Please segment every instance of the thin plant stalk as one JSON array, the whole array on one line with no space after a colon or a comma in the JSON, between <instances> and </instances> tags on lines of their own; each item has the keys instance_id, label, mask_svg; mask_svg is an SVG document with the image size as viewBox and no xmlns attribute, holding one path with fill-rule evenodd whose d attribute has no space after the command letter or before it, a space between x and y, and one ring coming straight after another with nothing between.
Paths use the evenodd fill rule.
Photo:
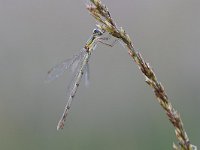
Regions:
<instances>
[{"instance_id":1,"label":"thin plant stalk","mask_svg":"<svg viewBox=\"0 0 200 150\"><path fill-rule=\"evenodd\" d=\"M158 81L154 72L149 64L143 59L141 54L134 49L134 45L129 36L123 29L124 28L118 28L116 24L113 20L106 6L102 4L100 0L90 0L91 2L92 3L86 5L91 15L96 19L99 24L97 26L101 29L109 33L109 34L123 42L127 49L129 54L133 59L145 77L145 82L152 88L159 103L166 113L168 118L174 127L175 129L175 133L178 140L178 145L174 144L173 143L173 148L176 150L197 150L197 147L191 144L188 137L183 125L180 115L174 108L169 100L167 95L162 84Z\"/></svg>"}]
</instances>

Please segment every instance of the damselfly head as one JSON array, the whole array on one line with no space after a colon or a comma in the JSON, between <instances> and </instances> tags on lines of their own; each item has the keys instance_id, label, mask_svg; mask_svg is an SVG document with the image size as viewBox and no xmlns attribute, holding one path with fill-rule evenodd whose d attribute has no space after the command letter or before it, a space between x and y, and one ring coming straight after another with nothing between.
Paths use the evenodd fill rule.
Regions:
<instances>
[{"instance_id":1,"label":"damselfly head","mask_svg":"<svg viewBox=\"0 0 200 150\"><path fill-rule=\"evenodd\" d=\"M99 29L94 29L93 32L94 37L95 36L99 36L103 35L103 32Z\"/></svg>"}]
</instances>

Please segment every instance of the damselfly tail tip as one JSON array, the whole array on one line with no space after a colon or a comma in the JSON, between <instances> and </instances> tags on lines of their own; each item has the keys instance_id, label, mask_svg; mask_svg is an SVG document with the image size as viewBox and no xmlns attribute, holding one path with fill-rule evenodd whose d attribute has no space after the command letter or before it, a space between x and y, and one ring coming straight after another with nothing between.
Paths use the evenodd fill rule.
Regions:
<instances>
[{"instance_id":1,"label":"damselfly tail tip","mask_svg":"<svg viewBox=\"0 0 200 150\"><path fill-rule=\"evenodd\" d=\"M60 120L57 126L57 131L64 128L64 121Z\"/></svg>"}]
</instances>

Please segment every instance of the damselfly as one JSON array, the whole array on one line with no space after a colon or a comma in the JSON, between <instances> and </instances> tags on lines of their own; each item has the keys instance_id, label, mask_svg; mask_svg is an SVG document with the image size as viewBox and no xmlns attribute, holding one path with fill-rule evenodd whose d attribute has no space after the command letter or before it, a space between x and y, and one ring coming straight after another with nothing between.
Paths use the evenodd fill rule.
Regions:
<instances>
[{"instance_id":1,"label":"damselfly","mask_svg":"<svg viewBox=\"0 0 200 150\"><path fill-rule=\"evenodd\" d=\"M83 49L78 53L73 56L73 57L66 60L52 68L48 73L47 80L50 81L51 81L59 77L63 74L65 70L71 69L74 72L73 77L70 84L69 85L67 93L68 99L63 113L57 126L57 130L62 129L63 129L64 125L64 123L68 114L70 107L79 85L83 75L85 76L86 83L88 80L89 72L89 68L88 64L90 56L92 52L96 47L98 42L100 42L109 46L113 46L116 41L115 41L111 44L104 43L103 41L108 40L108 38L107 37L103 37L104 32L99 29L95 29L94 28L93 33L89 39L86 43Z\"/></svg>"}]
</instances>

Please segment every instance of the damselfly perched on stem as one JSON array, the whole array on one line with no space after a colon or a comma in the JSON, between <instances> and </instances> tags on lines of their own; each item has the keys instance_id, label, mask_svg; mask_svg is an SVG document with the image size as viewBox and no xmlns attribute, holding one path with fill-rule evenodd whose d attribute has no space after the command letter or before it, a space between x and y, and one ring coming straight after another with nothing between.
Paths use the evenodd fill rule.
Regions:
<instances>
[{"instance_id":1,"label":"damselfly perched on stem","mask_svg":"<svg viewBox=\"0 0 200 150\"><path fill-rule=\"evenodd\" d=\"M98 42L105 44L109 46L113 46L116 41L116 40L111 44L110 44L103 42L109 39L108 37L103 37L104 33L104 32L99 29L95 29L94 28L93 33L89 39L86 43L83 49L81 49L79 53L76 54L72 57L63 61L63 62L59 64L54 67L48 72L47 81L51 81L56 79L62 75L65 71L66 70L71 70L74 72L73 77L69 86L67 90L69 90L67 92L68 100L64 109L64 111L57 126L57 130L62 129L63 129L64 125L64 123L68 114L70 107L79 85L83 75L84 77L85 75L86 84L88 81L89 72L89 68L88 64L90 56L92 52L96 47Z\"/></svg>"}]
</instances>

